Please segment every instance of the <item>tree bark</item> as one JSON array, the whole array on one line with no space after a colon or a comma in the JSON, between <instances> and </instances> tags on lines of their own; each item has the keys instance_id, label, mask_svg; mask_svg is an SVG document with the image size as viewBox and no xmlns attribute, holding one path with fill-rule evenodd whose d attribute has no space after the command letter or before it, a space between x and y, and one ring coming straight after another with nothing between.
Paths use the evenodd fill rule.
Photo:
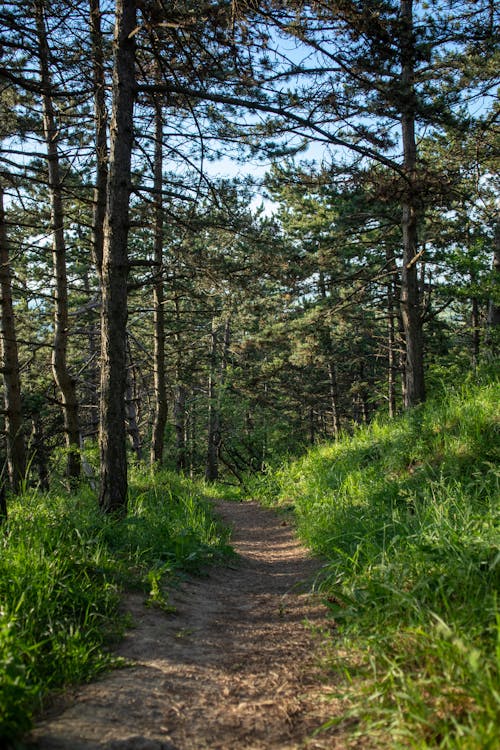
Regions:
<instances>
[{"instance_id":1,"label":"tree bark","mask_svg":"<svg viewBox=\"0 0 500 750\"><path fill-rule=\"evenodd\" d=\"M395 282L394 278L395 268L395 264L391 254L387 250L386 257L388 267L392 273L387 283L387 312L388 318L387 322L388 370L388 414L391 419L396 415L396 373L397 369L396 360L396 333L395 310L394 297L395 299Z\"/></svg>"},{"instance_id":2,"label":"tree bark","mask_svg":"<svg viewBox=\"0 0 500 750\"><path fill-rule=\"evenodd\" d=\"M30 448L33 453L33 459L36 464L39 478L39 486L42 491L48 491L49 487L49 474L47 448L47 441L44 432L42 419L39 414L32 415L32 426L30 444Z\"/></svg>"},{"instance_id":3,"label":"tree bark","mask_svg":"<svg viewBox=\"0 0 500 750\"><path fill-rule=\"evenodd\" d=\"M52 369L55 381L60 393L63 412L66 443L68 451L67 476L72 479L79 479L81 466L80 457L80 436L76 385L67 365L68 331L69 326L66 257L66 248L64 232L64 216L58 145L58 128L53 105L49 61L49 51L46 34L44 13L45 9L44 0L35 0L35 12L39 49L44 135L46 143L53 240L53 266L55 291L54 334L52 357Z\"/></svg>"},{"instance_id":4,"label":"tree bark","mask_svg":"<svg viewBox=\"0 0 500 750\"><path fill-rule=\"evenodd\" d=\"M107 111L106 102L103 41L101 25L100 0L90 0L89 9L94 95L95 150L96 158L96 178L93 201L92 238L92 251L100 282L102 275L102 267L104 236L104 224L106 209L106 192L108 176Z\"/></svg>"},{"instance_id":5,"label":"tree bark","mask_svg":"<svg viewBox=\"0 0 500 750\"><path fill-rule=\"evenodd\" d=\"M220 414L222 391L225 379L230 341L231 326L229 317L225 321L223 345L221 356L219 377L217 377L217 329L214 320L212 324L209 381L209 406L207 462L205 476L207 481L215 481L218 477L218 464L221 442L221 423Z\"/></svg>"},{"instance_id":6,"label":"tree bark","mask_svg":"<svg viewBox=\"0 0 500 750\"><path fill-rule=\"evenodd\" d=\"M138 461L142 460L142 451L139 426L138 421L138 402L135 369L132 357L130 346L127 345L127 367L126 390L125 396L127 429L132 449Z\"/></svg>"},{"instance_id":7,"label":"tree bark","mask_svg":"<svg viewBox=\"0 0 500 750\"><path fill-rule=\"evenodd\" d=\"M332 417L332 429L334 440L339 440L340 430L339 411L338 404L339 400L338 385L335 366L331 358L328 362L328 374L330 398Z\"/></svg>"},{"instance_id":8,"label":"tree bark","mask_svg":"<svg viewBox=\"0 0 500 750\"><path fill-rule=\"evenodd\" d=\"M418 207L416 177L417 169L417 152L415 132L415 108L414 69L415 49L413 25L413 0L401 0L400 8L401 12L401 81L403 100L401 123L404 164L405 185L402 206L402 234L403 252L401 278L401 310L406 346L405 376L406 380L405 395L405 407L410 408L425 400L424 362L422 320L417 266L418 252Z\"/></svg>"},{"instance_id":9,"label":"tree bark","mask_svg":"<svg viewBox=\"0 0 500 750\"><path fill-rule=\"evenodd\" d=\"M100 483L99 504L104 512L124 514L127 508L127 471L125 405L126 373L127 282L129 266L127 245L129 228L129 206L132 150L133 144L133 113L135 93L135 45L133 32L136 28L136 0L117 0L115 14L114 55L112 97L113 101L110 131L110 150L103 252L101 331L100 467Z\"/></svg>"},{"instance_id":10,"label":"tree bark","mask_svg":"<svg viewBox=\"0 0 500 750\"><path fill-rule=\"evenodd\" d=\"M173 406L176 441L175 449L176 457L176 465L177 471L182 471L186 469L189 461L191 473L193 467L194 443L190 445L189 436L189 423L188 416L186 412L186 387L183 381L183 359L181 333L182 327L180 301L177 291L174 296L175 311L176 321L174 338L176 351L174 402ZM175 289L175 278L172 285Z\"/></svg>"},{"instance_id":11,"label":"tree bark","mask_svg":"<svg viewBox=\"0 0 500 750\"><path fill-rule=\"evenodd\" d=\"M330 328L329 326L331 314L329 314L325 323L322 325L321 336L327 357L327 365L331 411L332 431L334 439L338 440L340 432L340 420L339 399L338 384L334 359L334 348ZM322 271L319 271L319 291L322 298L326 303L327 300L327 294L324 276Z\"/></svg>"},{"instance_id":12,"label":"tree bark","mask_svg":"<svg viewBox=\"0 0 500 750\"><path fill-rule=\"evenodd\" d=\"M211 341L209 361L208 400L209 409L208 412L208 424L207 453L205 479L210 482L218 479L218 454L220 443L220 423L217 405L216 366L217 360L217 330L215 321L212 321Z\"/></svg>"},{"instance_id":13,"label":"tree bark","mask_svg":"<svg viewBox=\"0 0 500 750\"><path fill-rule=\"evenodd\" d=\"M95 181L93 193L93 203L91 245L93 261L98 276L100 291L102 287L102 271L104 236L104 223L106 211L106 196L108 176L108 113L106 105L106 87L104 60L103 33L102 35L100 0L89 0L89 23L90 31L94 97L94 143L96 164ZM99 409L97 400L93 395L97 396L99 375L96 368L92 367L91 373L92 383L90 391L91 399L91 436L97 436L99 431ZM89 353L91 357L98 351L94 337L94 332L91 327L89 338Z\"/></svg>"},{"instance_id":14,"label":"tree bark","mask_svg":"<svg viewBox=\"0 0 500 750\"><path fill-rule=\"evenodd\" d=\"M164 283L163 248L163 212L162 185L163 149L163 115L161 102L155 101L155 141L154 174L155 218L154 245L154 256L156 275L153 291L154 323L154 377L155 409L152 432L151 455L151 464L162 465L163 461L165 428L168 414L166 392L165 353Z\"/></svg>"},{"instance_id":15,"label":"tree bark","mask_svg":"<svg viewBox=\"0 0 500 750\"><path fill-rule=\"evenodd\" d=\"M193 406L189 411L185 412L185 431L184 444L186 447L186 469L189 469L189 476L193 479L195 472L195 464L197 464L197 449L198 423L196 410ZM191 399L193 395L191 391Z\"/></svg>"},{"instance_id":16,"label":"tree bark","mask_svg":"<svg viewBox=\"0 0 500 750\"><path fill-rule=\"evenodd\" d=\"M471 321L472 343L472 361L473 367L477 367L479 363L480 351L480 316L478 299L475 295L472 299Z\"/></svg>"},{"instance_id":17,"label":"tree bark","mask_svg":"<svg viewBox=\"0 0 500 750\"><path fill-rule=\"evenodd\" d=\"M176 442L176 467L177 471L184 471L187 467L187 440L186 409L186 388L181 382L177 382L175 390L174 401L174 419Z\"/></svg>"},{"instance_id":18,"label":"tree bark","mask_svg":"<svg viewBox=\"0 0 500 750\"><path fill-rule=\"evenodd\" d=\"M97 322L94 317L94 311L91 311L87 321L88 329L87 337L88 347L88 365L86 368L86 373L84 392L86 396L87 415L86 426L81 428L82 438L90 436L92 440L97 440L99 425L99 412L98 391L99 375L98 340L99 336ZM89 275L89 269L85 268L83 275L83 281L85 293L89 300L91 297L91 285ZM85 469L82 456L82 468Z\"/></svg>"},{"instance_id":19,"label":"tree bark","mask_svg":"<svg viewBox=\"0 0 500 750\"><path fill-rule=\"evenodd\" d=\"M4 208L4 197L3 186L0 184L0 290L1 298L0 302L1 322L1 363L4 386L5 420L7 457L9 480L12 491L17 492L21 482L25 478L26 464L26 456L23 430L22 409L18 351L15 320L12 297L12 292L10 258Z\"/></svg>"},{"instance_id":20,"label":"tree bark","mask_svg":"<svg viewBox=\"0 0 500 750\"><path fill-rule=\"evenodd\" d=\"M500 324L500 307L494 299L490 299L488 307L487 326L487 342L490 346L495 340ZM500 217L496 223L495 228L493 261L492 268L492 286L498 290L500 279Z\"/></svg>"}]
</instances>

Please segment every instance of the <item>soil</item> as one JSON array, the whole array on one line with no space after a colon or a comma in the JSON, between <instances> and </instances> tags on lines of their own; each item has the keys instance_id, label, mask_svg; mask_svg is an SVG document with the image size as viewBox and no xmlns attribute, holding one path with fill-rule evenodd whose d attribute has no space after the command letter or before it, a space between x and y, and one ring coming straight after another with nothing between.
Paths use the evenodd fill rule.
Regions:
<instances>
[{"instance_id":1,"label":"soil","mask_svg":"<svg viewBox=\"0 0 500 750\"><path fill-rule=\"evenodd\" d=\"M238 503L223 502L216 505L217 512L233 530L232 542L239 556L229 566L212 568L206 577L188 580L169 596L177 611L169 614L156 607L147 607L143 595L129 594L124 603L134 623L117 650L130 666L107 673L102 679L81 687L38 724L28 739L28 747L43 750L294 750L346 749L341 726L314 734L323 723L342 710L340 704L331 697L335 690L335 674L327 670L321 657L325 633L334 627L319 599L308 592L321 563L310 556L298 542L289 524L279 515L252 502Z\"/></svg>"}]
</instances>

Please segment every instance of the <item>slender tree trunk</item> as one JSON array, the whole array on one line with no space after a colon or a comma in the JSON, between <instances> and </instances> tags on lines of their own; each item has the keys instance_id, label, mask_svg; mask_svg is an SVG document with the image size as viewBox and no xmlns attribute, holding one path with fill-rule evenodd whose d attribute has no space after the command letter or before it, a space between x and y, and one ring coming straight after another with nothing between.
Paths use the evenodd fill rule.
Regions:
<instances>
[{"instance_id":1,"label":"slender tree trunk","mask_svg":"<svg viewBox=\"0 0 500 750\"><path fill-rule=\"evenodd\" d=\"M358 394L360 414L360 420L362 424L367 424L369 420L369 409L367 395L367 388L365 380L364 365L361 361L359 369L359 389Z\"/></svg>"},{"instance_id":2,"label":"slender tree trunk","mask_svg":"<svg viewBox=\"0 0 500 750\"><path fill-rule=\"evenodd\" d=\"M185 444L189 446L189 474L191 478L194 476L194 472L196 459L197 447L198 423L196 410L194 405L186 414L186 422L185 420L186 427Z\"/></svg>"},{"instance_id":3,"label":"slender tree trunk","mask_svg":"<svg viewBox=\"0 0 500 750\"><path fill-rule=\"evenodd\" d=\"M173 409L176 441L175 445L176 465L177 470L181 471L186 469L189 461L190 470L192 473L194 449L190 442L190 435L188 415L186 413L186 388L183 382L183 359L181 333L182 328L180 302L179 296L176 292L174 296L176 326L174 339L176 350L174 404ZM173 287L176 286L174 278Z\"/></svg>"},{"instance_id":4,"label":"slender tree trunk","mask_svg":"<svg viewBox=\"0 0 500 750\"><path fill-rule=\"evenodd\" d=\"M42 421L39 414L32 415L32 428L30 444L33 452L33 457L37 467L40 489L46 492L49 488L49 479L48 462L46 442Z\"/></svg>"},{"instance_id":5,"label":"slender tree trunk","mask_svg":"<svg viewBox=\"0 0 500 750\"><path fill-rule=\"evenodd\" d=\"M155 221L154 256L156 275L153 291L154 321L154 375L155 409L152 434L151 453L151 463L161 465L163 461L165 429L168 411L167 407L165 361L165 330L164 305L163 231L162 169L163 165L163 115L161 102L157 101L155 105L155 146L154 169Z\"/></svg>"},{"instance_id":6,"label":"slender tree trunk","mask_svg":"<svg viewBox=\"0 0 500 750\"><path fill-rule=\"evenodd\" d=\"M35 14L38 38L41 81L44 135L46 141L53 241L53 263L55 290L54 337L52 356L52 369L55 381L60 393L64 418L64 425L68 455L67 476L73 479L78 479L80 472L80 436L76 385L67 365L68 331L69 322L66 259L66 249L64 233L64 217L58 146L58 129L52 100L49 61L49 50L47 42L44 15L44 0L35 0Z\"/></svg>"},{"instance_id":7,"label":"slender tree trunk","mask_svg":"<svg viewBox=\"0 0 500 750\"><path fill-rule=\"evenodd\" d=\"M401 277L401 310L406 342L406 352L405 375L406 379L405 398L405 407L410 408L425 400L424 365L422 321L417 265L418 255L418 237L417 233L418 211L416 187L417 153L415 131L414 48L413 15L412 0L401 0L401 79L404 101L401 121L404 164L406 183L402 205L402 225L403 259Z\"/></svg>"},{"instance_id":8,"label":"slender tree trunk","mask_svg":"<svg viewBox=\"0 0 500 750\"><path fill-rule=\"evenodd\" d=\"M127 341L127 371L125 400L126 406L126 415L127 429L132 449L138 461L142 460L142 451L138 418L138 409L137 382L131 349Z\"/></svg>"},{"instance_id":9,"label":"slender tree trunk","mask_svg":"<svg viewBox=\"0 0 500 750\"><path fill-rule=\"evenodd\" d=\"M98 333L93 310L91 310L88 319L87 339L88 345L88 365L86 369L86 404L88 416L86 420L85 429L82 425L82 432L85 431L85 437L89 436L95 440L98 434L99 420L98 391ZM84 288L87 298L91 299L91 288L88 267L84 272L83 276Z\"/></svg>"},{"instance_id":10,"label":"slender tree trunk","mask_svg":"<svg viewBox=\"0 0 500 750\"><path fill-rule=\"evenodd\" d=\"M175 388L174 401L174 421L176 441L176 467L178 471L182 471L186 469L187 464L186 449L187 436L186 419L186 387L178 380Z\"/></svg>"},{"instance_id":11,"label":"slender tree trunk","mask_svg":"<svg viewBox=\"0 0 500 750\"><path fill-rule=\"evenodd\" d=\"M334 439L338 441L340 430L340 418L339 401L338 384L334 359L334 349L331 334L331 330L328 324L330 316L329 315L327 321L324 325L322 337L327 356L327 366L331 409L332 431ZM327 297L326 285L323 272L319 271L319 289L322 299L326 301Z\"/></svg>"},{"instance_id":12,"label":"slender tree trunk","mask_svg":"<svg viewBox=\"0 0 500 750\"><path fill-rule=\"evenodd\" d=\"M500 325L500 306L495 299L491 298L489 302L487 321L487 334L486 341L489 346L497 344L496 338ZM498 291L500 280L500 217L496 223L495 228L494 247L494 251L492 269L492 286Z\"/></svg>"},{"instance_id":13,"label":"slender tree trunk","mask_svg":"<svg viewBox=\"0 0 500 750\"><path fill-rule=\"evenodd\" d=\"M407 382L406 373L406 345L405 334L401 311L401 291L400 276L394 276L394 299L400 304L396 304L394 309L395 313L397 357L397 371L399 372L401 381L401 395L402 405L406 404L406 386Z\"/></svg>"},{"instance_id":14,"label":"slender tree trunk","mask_svg":"<svg viewBox=\"0 0 500 750\"><path fill-rule=\"evenodd\" d=\"M478 299L475 295L472 299L471 324L472 330L472 362L474 367L478 367L480 352L480 316Z\"/></svg>"},{"instance_id":15,"label":"slender tree trunk","mask_svg":"<svg viewBox=\"0 0 500 750\"><path fill-rule=\"evenodd\" d=\"M339 398L338 391L338 384L335 367L332 361L328 360L328 374L332 420L332 426L333 436L335 440L339 440L340 426L339 418L338 399Z\"/></svg>"},{"instance_id":16,"label":"slender tree trunk","mask_svg":"<svg viewBox=\"0 0 500 750\"><path fill-rule=\"evenodd\" d=\"M387 284L387 316L388 314L387 327L388 365L388 412L391 419L395 416L396 412L396 343L395 320L394 289L394 277L391 275ZM386 256L389 268L393 271L395 270L395 265L392 257L388 252Z\"/></svg>"},{"instance_id":17,"label":"slender tree trunk","mask_svg":"<svg viewBox=\"0 0 500 750\"><path fill-rule=\"evenodd\" d=\"M223 344L220 362L220 369L217 376L217 331L214 320L212 326L210 360L209 389L208 447L207 454L206 477L207 481L215 481L218 477L218 462L221 443L221 422L220 415L222 391L224 385L230 341L230 318L228 317L225 323Z\"/></svg>"},{"instance_id":18,"label":"slender tree trunk","mask_svg":"<svg viewBox=\"0 0 500 750\"><path fill-rule=\"evenodd\" d=\"M137 399L134 386L132 365L129 365L127 372L127 381L125 398L126 404L126 411L127 429L132 450L139 462L142 458L142 450L140 437L140 433L137 416Z\"/></svg>"},{"instance_id":19,"label":"slender tree trunk","mask_svg":"<svg viewBox=\"0 0 500 750\"><path fill-rule=\"evenodd\" d=\"M314 445L316 441L316 427L314 410L312 406L309 409L309 440L311 445Z\"/></svg>"},{"instance_id":20,"label":"slender tree trunk","mask_svg":"<svg viewBox=\"0 0 500 750\"><path fill-rule=\"evenodd\" d=\"M367 424L369 420L369 411L367 399L365 390L360 395L361 417L363 424Z\"/></svg>"},{"instance_id":21,"label":"slender tree trunk","mask_svg":"<svg viewBox=\"0 0 500 750\"><path fill-rule=\"evenodd\" d=\"M395 377L396 367L395 344L395 335L394 314L393 310L389 310L388 315L388 330L387 334L388 346L388 410L389 418L394 418L396 411L396 382Z\"/></svg>"},{"instance_id":22,"label":"slender tree trunk","mask_svg":"<svg viewBox=\"0 0 500 750\"><path fill-rule=\"evenodd\" d=\"M0 183L0 278L1 346L1 363L4 386L5 417L7 460L10 487L14 492L18 491L20 483L25 478L26 464L25 444L23 431L22 410L18 350L12 295L11 273L9 249L5 218L3 187Z\"/></svg>"},{"instance_id":23,"label":"slender tree trunk","mask_svg":"<svg viewBox=\"0 0 500 750\"><path fill-rule=\"evenodd\" d=\"M214 319L212 325L209 361L208 402L209 408L208 419L207 455L206 464L205 479L208 481L215 481L218 477L218 454L220 443L220 423L217 402L216 366L217 362L217 329Z\"/></svg>"},{"instance_id":24,"label":"slender tree trunk","mask_svg":"<svg viewBox=\"0 0 500 750\"><path fill-rule=\"evenodd\" d=\"M106 209L106 196L108 176L108 113L106 105L106 86L104 62L104 44L101 23L101 17L100 0L89 0L89 22L90 30L94 96L94 143L96 163L96 172L93 196L92 233L91 240L92 256L99 280L100 294L102 286L102 272L104 237L104 224ZM99 433L99 408L97 402L94 398L98 391L98 371L93 366L90 374L92 378L91 393L91 430L93 437ZM97 353L97 347L92 327L89 336L89 348L92 356Z\"/></svg>"},{"instance_id":25,"label":"slender tree trunk","mask_svg":"<svg viewBox=\"0 0 500 750\"><path fill-rule=\"evenodd\" d=\"M108 159L107 126L108 116L106 102L103 39L101 24L100 0L89 0L89 10L94 93L95 153L96 151L96 178L93 201L92 238L92 249L96 268L101 282L104 238L104 222L106 210L106 194L108 175Z\"/></svg>"},{"instance_id":26,"label":"slender tree trunk","mask_svg":"<svg viewBox=\"0 0 500 750\"><path fill-rule=\"evenodd\" d=\"M127 504L127 466L125 412L126 366L127 284L129 266L128 255L129 205L133 135L133 113L135 93L135 46L133 33L136 28L136 0L116 0L116 12L114 43L113 100L110 130L110 152L103 254L101 332L100 475L99 506L106 512L126 513Z\"/></svg>"}]
</instances>

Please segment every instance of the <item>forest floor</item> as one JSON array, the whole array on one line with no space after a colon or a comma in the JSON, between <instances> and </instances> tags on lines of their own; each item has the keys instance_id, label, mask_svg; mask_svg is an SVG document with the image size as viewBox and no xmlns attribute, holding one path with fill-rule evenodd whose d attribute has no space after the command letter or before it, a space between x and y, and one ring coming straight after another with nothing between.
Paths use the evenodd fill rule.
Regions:
<instances>
[{"instance_id":1,"label":"forest floor","mask_svg":"<svg viewBox=\"0 0 500 750\"><path fill-rule=\"evenodd\" d=\"M28 738L27 747L42 750L299 750L339 749L361 745L347 743L342 722L336 727L314 735L314 731L327 720L342 713L342 705L334 698L336 675L324 665L324 635L333 625L322 603L308 591L320 564L301 546L285 518L252 502L239 503L217 502L216 511L233 530L232 541L238 556L229 566L210 568L207 576L188 580L171 593L169 600L177 608L173 614L146 605L142 594L127 594L124 604L134 623L117 650L130 666L109 672L104 677L67 695L39 722Z\"/></svg>"}]
</instances>

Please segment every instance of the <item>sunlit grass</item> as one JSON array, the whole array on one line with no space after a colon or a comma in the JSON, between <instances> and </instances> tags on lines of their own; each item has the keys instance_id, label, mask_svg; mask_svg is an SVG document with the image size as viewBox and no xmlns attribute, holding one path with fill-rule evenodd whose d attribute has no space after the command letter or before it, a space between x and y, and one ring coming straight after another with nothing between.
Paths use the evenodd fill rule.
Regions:
<instances>
[{"instance_id":1,"label":"sunlit grass","mask_svg":"<svg viewBox=\"0 0 500 750\"><path fill-rule=\"evenodd\" d=\"M342 664L332 656L332 667L350 675L346 687L361 734L368 732L386 747L481 749L497 747L500 734L500 646L498 601L500 585L500 474L499 465L500 389L497 381L448 389L447 393L393 422L380 420L335 444L318 447L266 478L263 492L277 504L294 506L299 533L309 546L323 556L325 564L317 583L338 626L339 637L332 654L342 646Z\"/></svg>"},{"instance_id":2,"label":"sunlit grass","mask_svg":"<svg viewBox=\"0 0 500 750\"><path fill-rule=\"evenodd\" d=\"M108 648L124 627L118 607L121 589L132 586L144 590L146 596L163 605L161 583L166 576L198 571L203 566L228 553L227 533L215 523L209 506L193 484L169 474L136 471L132 474L128 517L120 520L104 516L98 511L95 496L87 487L74 494L43 495L32 491L10 502L8 519L0 531L0 739L13 739L29 727L32 716L48 691L90 679L114 662Z\"/></svg>"}]
</instances>

